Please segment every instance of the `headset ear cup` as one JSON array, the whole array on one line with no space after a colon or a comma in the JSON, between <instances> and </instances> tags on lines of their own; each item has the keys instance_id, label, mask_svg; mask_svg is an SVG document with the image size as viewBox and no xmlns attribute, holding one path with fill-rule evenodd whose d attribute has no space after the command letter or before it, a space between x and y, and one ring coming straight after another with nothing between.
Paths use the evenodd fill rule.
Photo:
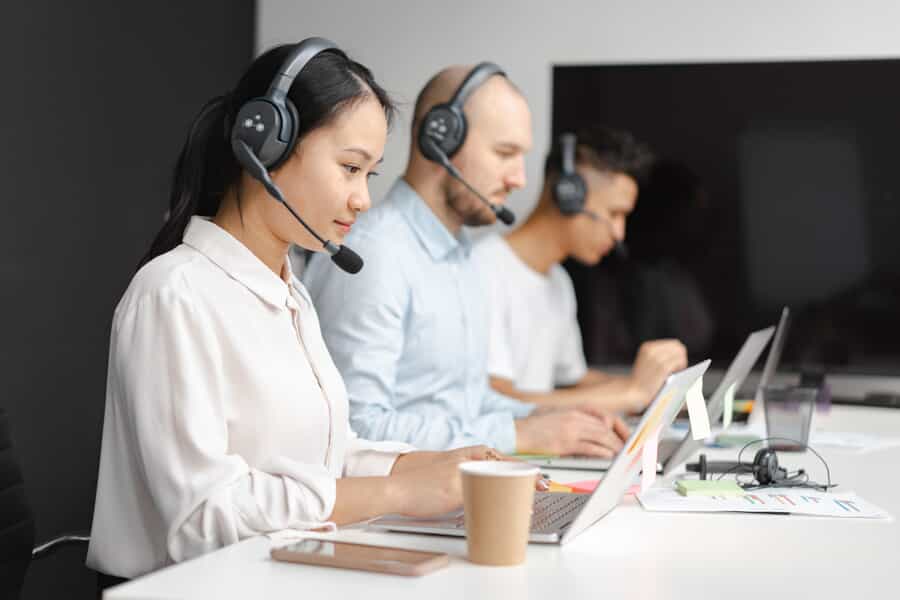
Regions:
<instances>
[{"instance_id":1,"label":"headset ear cup","mask_svg":"<svg viewBox=\"0 0 900 600\"><path fill-rule=\"evenodd\" d=\"M467 123L464 113L448 104L440 104L431 108L423 118L417 133L417 141L420 152L429 160L436 162L442 162L441 151L448 159L458 152L464 143L467 131Z\"/></svg>"},{"instance_id":2,"label":"headset ear cup","mask_svg":"<svg viewBox=\"0 0 900 600\"><path fill-rule=\"evenodd\" d=\"M287 111L287 115L284 115L286 120L288 120L288 125L290 133L281 153L268 167L269 171L274 171L285 163L291 156L298 142L299 118L299 113L291 99L286 97L284 101Z\"/></svg>"},{"instance_id":3,"label":"headset ear cup","mask_svg":"<svg viewBox=\"0 0 900 600\"><path fill-rule=\"evenodd\" d=\"M554 184L553 189L554 198L561 213L566 216L571 216L579 214L584 210L586 199L586 186L583 178L576 173L571 174L561 173Z\"/></svg>"},{"instance_id":4,"label":"headset ear cup","mask_svg":"<svg viewBox=\"0 0 900 600\"><path fill-rule=\"evenodd\" d=\"M753 468L753 473L755 478L760 485L770 485L780 480L779 473L785 471L779 467L778 462L777 455L774 450L767 448L759 449L754 457Z\"/></svg>"},{"instance_id":5,"label":"headset ear cup","mask_svg":"<svg viewBox=\"0 0 900 600\"><path fill-rule=\"evenodd\" d=\"M285 143L279 139L278 134L285 113L274 104L265 98L255 98L243 104L238 111L232 129L232 147L237 140L245 142L264 166L269 169L274 162L282 156Z\"/></svg>"}]
</instances>

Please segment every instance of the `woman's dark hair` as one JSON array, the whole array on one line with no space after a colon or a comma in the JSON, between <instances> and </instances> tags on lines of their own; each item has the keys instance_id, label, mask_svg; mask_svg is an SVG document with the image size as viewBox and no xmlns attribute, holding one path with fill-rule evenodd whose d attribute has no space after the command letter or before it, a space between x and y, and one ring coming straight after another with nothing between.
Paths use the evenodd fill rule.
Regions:
<instances>
[{"instance_id":1,"label":"woman's dark hair","mask_svg":"<svg viewBox=\"0 0 900 600\"><path fill-rule=\"evenodd\" d=\"M167 220L156 236L149 250L140 262L139 268L154 258L174 248L181 243L187 225L193 215L214 216L226 192L238 183L242 171L231 150L230 135L235 115L244 102L265 94L278 69L296 46L282 45L270 49L255 60L230 94L214 98L205 104L193 122L175 166ZM375 81L369 69L349 58L343 51L332 49L320 53L308 62L291 86L288 96L299 111L298 143L310 131L328 124L342 112L372 94L383 107L389 124L393 121L396 109L388 94Z\"/></svg>"}]
</instances>

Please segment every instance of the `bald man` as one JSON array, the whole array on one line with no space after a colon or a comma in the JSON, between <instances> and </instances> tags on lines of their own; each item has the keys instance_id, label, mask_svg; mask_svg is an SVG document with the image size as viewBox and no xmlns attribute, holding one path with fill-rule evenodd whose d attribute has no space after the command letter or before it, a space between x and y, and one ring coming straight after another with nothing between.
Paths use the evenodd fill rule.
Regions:
<instances>
[{"instance_id":1,"label":"bald man","mask_svg":"<svg viewBox=\"0 0 900 600\"><path fill-rule=\"evenodd\" d=\"M471 259L472 244L464 227L495 223L495 213L438 165L424 158L416 142L420 121L433 105L448 101L473 67L459 66L442 70L426 84L416 101L409 161L405 172L378 206L358 219L346 241L366 260L363 270L354 276L334 268L317 253L302 276L317 308L324 337L348 390L351 426L361 437L372 440L403 440L423 449L440 450L474 444L487 444L506 452L531 451L608 456L620 448L625 426L617 419L576 409L548 410L498 394L489 387L487 372L487 314L479 276ZM525 186L524 155L532 146L531 115L525 99L504 76L490 76L468 96L464 108L469 127L464 143L452 160L464 179L494 203L502 204L512 190Z\"/></svg>"}]
</instances>

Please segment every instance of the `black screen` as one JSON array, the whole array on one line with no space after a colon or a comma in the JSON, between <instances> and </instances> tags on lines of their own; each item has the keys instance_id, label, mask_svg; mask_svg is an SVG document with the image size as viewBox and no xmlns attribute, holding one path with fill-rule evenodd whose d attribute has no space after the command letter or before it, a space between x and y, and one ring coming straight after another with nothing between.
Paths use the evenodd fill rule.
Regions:
<instances>
[{"instance_id":1,"label":"black screen","mask_svg":"<svg viewBox=\"0 0 900 600\"><path fill-rule=\"evenodd\" d=\"M686 342L692 361L710 356L720 366L728 363L749 331L777 322L781 307L789 304L795 317L781 363L791 368L824 368L831 372L900 375L900 191L897 140L900 128L900 60L856 60L852 61L555 67L553 81L553 135L595 123L628 130L651 147L658 159L647 180L642 183L637 206L627 225L628 260L608 256L596 267L567 263L575 284L586 355L591 364L630 363L642 340L676 336Z\"/></svg>"}]
</instances>

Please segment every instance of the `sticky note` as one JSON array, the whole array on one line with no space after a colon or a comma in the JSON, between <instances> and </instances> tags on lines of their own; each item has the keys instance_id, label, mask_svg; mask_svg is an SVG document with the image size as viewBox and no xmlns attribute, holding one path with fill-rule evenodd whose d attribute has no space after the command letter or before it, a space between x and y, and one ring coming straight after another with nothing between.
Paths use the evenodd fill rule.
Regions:
<instances>
[{"instance_id":1,"label":"sticky note","mask_svg":"<svg viewBox=\"0 0 900 600\"><path fill-rule=\"evenodd\" d=\"M676 490L683 496L711 496L740 495L746 492L733 480L729 479L727 480L680 480L675 483Z\"/></svg>"},{"instance_id":2,"label":"sticky note","mask_svg":"<svg viewBox=\"0 0 900 600\"><path fill-rule=\"evenodd\" d=\"M723 421L723 429L727 429L730 425L732 421L734 409L734 400L736 383L734 381L727 389L724 396Z\"/></svg>"},{"instance_id":3,"label":"sticky note","mask_svg":"<svg viewBox=\"0 0 900 600\"><path fill-rule=\"evenodd\" d=\"M688 410L691 427L692 439L697 440L704 439L710 435L710 427L709 418L702 392L702 375L688 390L686 396L686 402Z\"/></svg>"},{"instance_id":4,"label":"sticky note","mask_svg":"<svg viewBox=\"0 0 900 600\"><path fill-rule=\"evenodd\" d=\"M569 486L558 483L553 481L548 482L549 487L548 492L553 492L572 493L573 489Z\"/></svg>"},{"instance_id":5,"label":"sticky note","mask_svg":"<svg viewBox=\"0 0 900 600\"><path fill-rule=\"evenodd\" d=\"M573 492L580 493L592 493L599 483L599 478L594 480L588 480L573 482L571 482L564 484L572 488Z\"/></svg>"},{"instance_id":6,"label":"sticky note","mask_svg":"<svg viewBox=\"0 0 900 600\"><path fill-rule=\"evenodd\" d=\"M760 439L759 436L751 434L729 433L722 432L715 437L716 445L727 448L732 447L741 447L752 442L756 442Z\"/></svg>"},{"instance_id":7,"label":"sticky note","mask_svg":"<svg viewBox=\"0 0 900 600\"><path fill-rule=\"evenodd\" d=\"M642 493L651 487L655 481L657 473L657 461L659 436L661 428L657 426L647 438L642 449L642 462L641 491Z\"/></svg>"}]
</instances>

